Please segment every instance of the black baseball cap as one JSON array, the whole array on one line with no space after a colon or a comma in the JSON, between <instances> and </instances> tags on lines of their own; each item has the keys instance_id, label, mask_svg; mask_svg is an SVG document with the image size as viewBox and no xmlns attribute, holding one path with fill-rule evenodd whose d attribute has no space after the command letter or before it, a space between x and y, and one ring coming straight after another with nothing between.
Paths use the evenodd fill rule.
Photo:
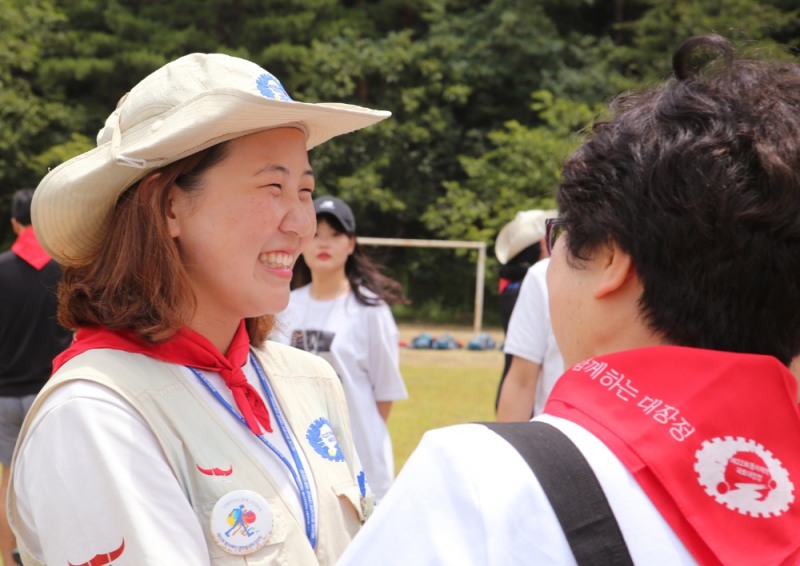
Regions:
<instances>
[{"instance_id":1,"label":"black baseball cap","mask_svg":"<svg viewBox=\"0 0 800 566\"><path fill-rule=\"evenodd\" d=\"M337 197L325 195L314 200L315 211L317 216L325 214L332 216L341 224L345 232L349 234L355 234L356 228L356 224L354 215L350 207L343 201Z\"/></svg>"}]
</instances>

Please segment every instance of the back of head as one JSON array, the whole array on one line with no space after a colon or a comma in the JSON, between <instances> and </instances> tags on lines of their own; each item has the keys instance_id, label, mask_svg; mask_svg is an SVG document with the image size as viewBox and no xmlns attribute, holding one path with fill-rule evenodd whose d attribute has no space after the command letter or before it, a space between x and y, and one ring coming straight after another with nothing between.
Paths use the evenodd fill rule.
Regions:
<instances>
[{"instance_id":1,"label":"back of head","mask_svg":"<svg viewBox=\"0 0 800 566\"><path fill-rule=\"evenodd\" d=\"M728 40L714 35L694 38L682 45L673 59L675 77L659 88L620 96L611 104L612 118L595 125L588 139L565 164L563 180L557 194L559 208L566 221L568 250L576 263L591 256L592 250L612 240L631 256L644 289L640 302L641 314L651 328L673 344L721 350L769 354L786 363L800 351L800 64L736 59ZM692 57L709 52L723 55L711 64L691 72Z\"/></svg>"},{"instance_id":2,"label":"back of head","mask_svg":"<svg viewBox=\"0 0 800 566\"><path fill-rule=\"evenodd\" d=\"M33 197L34 190L30 188L16 190L13 196L11 214L13 219L14 219L21 224L27 226L31 224L31 204Z\"/></svg>"}]
</instances>

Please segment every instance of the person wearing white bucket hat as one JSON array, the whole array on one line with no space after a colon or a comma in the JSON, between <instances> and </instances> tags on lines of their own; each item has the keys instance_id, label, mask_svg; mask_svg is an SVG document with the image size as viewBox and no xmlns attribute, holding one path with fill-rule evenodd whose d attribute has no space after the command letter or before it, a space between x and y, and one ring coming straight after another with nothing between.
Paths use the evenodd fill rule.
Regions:
<instances>
[{"instance_id":1,"label":"person wearing white bucket hat","mask_svg":"<svg viewBox=\"0 0 800 566\"><path fill-rule=\"evenodd\" d=\"M495 255L500 265L498 287L503 331L507 332L510 318L513 311L522 281L529 267L548 255L543 245L545 219L554 215L554 211L532 209L517 212L511 221L504 225L499 232L494 245ZM508 359L506 364L503 374L507 372Z\"/></svg>"},{"instance_id":2,"label":"person wearing white bucket hat","mask_svg":"<svg viewBox=\"0 0 800 566\"><path fill-rule=\"evenodd\" d=\"M314 177L307 151L332 137L364 128L391 114L347 104L294 102L273 75L252 62L221 54L191 54L166 64L138 83L120 102L98 135L98 147L58 166L43 179L34 193L32 217L41 244L64 268L58 320L77 332L72 346L54 361L54 374L35 401L21 433L13 461L8 511L25 564L93 563L102 559L133 564L333 564L373 509L373 500L352 442L345 398L336 374L326 362L300 350L265 341L276 315L288 304L293 264L315 232Z\"/></svg>"},{"instance_id":3,"label":"person wearing white bucket hat","mask_svg":"<svg viewBox=\"0 0 800 566\"><path fill-rule=\"evenodd\" d=\"M501 294L501 299L506 301L505 308L509 310L504 343L505 362L497 393L496 404L497 420L503 422L529 420L533 414L541 413L547 397L563 371L563 363L550 322L546 273L549 261L545 241L545 221L556 216L557 211L533 209L518 212L512 220L501 229L495 244L495 253L502 266L501 277L505 275L509 280Z\"/></svg>"}]
</instances>

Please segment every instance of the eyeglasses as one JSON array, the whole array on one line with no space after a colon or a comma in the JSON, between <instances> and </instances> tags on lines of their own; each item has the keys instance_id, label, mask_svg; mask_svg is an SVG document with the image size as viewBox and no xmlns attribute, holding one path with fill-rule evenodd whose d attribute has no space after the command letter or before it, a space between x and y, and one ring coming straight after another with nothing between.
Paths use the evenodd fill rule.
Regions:
<instances>
[{"instance_id":1,"label":"eyeglasses","mask_svg":"<svg viewBox=\"0 0 800 566\"><path fill-rule=\"evenodd\" d=\"M561 217L552 218L546 219L545 224L546 229L545 238L548 254L552 254L552 251L557 240L564 232L566 229L566 223L565 218Z\"/></svg>"}]
</instances>

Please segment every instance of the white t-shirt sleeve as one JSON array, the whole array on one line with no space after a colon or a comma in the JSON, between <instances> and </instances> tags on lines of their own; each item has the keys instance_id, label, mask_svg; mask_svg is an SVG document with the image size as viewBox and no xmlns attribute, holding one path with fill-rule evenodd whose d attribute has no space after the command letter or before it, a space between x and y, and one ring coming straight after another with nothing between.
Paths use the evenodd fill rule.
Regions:
<instances>
[{"instance_id":1,"label":"white t-shirt sleeve","mask_svg":"<svg viewBox=\"0 0 800 566\"><path fill-rule=\"evenodd\" d=\"M393 486L338 562L340 566L360 566L365 564L398 565L481 565L574 564L566 540L541 488L525 462L514 449L485 427L468 423L427 432L399 474Z\"/></svg>"},{"instance_id":2,"label":"white t-shirt sleeve","mask_svg":"<svg viewBox=\"0 0 800 566\"><path fill-rule=\"evenodd\" d=\"M511 316L504 344L504 352L541 365L544 361L548 346L549 318L549 313L546 277L547 261L543 260L530 267L527 272L520 289L519 295Z\"/></svg>"},{"instance_id":3,"label":"white t-shirt sleeve","mask_svg":"<svg viewBox=\"0 0 800 566\"><path fill-rule=\"evenodd\" d=\"M62 386L45 401L15 462L14 480L23 526L18 541L38 558L49 564L80 564L89 562L94 556L112 553L124 544L121 560L126 564L156 564L199 565L209 564L207 545L200 525L152 432L133 408L116 394L97 384L75 383Z\"/></svg>"},{"instance_id":4,"label":"white t-shirt sleeve","mask_svg":"<svg viewBox=\"0 0 800 566\"><path fill-rule=\"evenodd\" d=\"M430 565L479 566L575 565L575 560L559 522L540 484L527 463L512 446L486 427L476 424L464 424L427 432L400 472L393 486L338 562L338 566L357 566L376 564L383 566ZM601 441L576 424L548 415L538 418L562 430L578 447L590 463L607 497L636 564L692 565L696 563L633 477Z\"/></svg>"},{"instance_id":5,"label":"white t-shirt sleeve","mask_svg":"<svg viewBox=\"0 0 800 566\"><path fill-rule=\"evenodd\" d=\"M376 401L393 401L406 399L408 395L399 367L399 333L390 308L385 303L380 305L364 309L368 333L368 341L367 374L372 386L373 394Z\"/></svg>"}]
</instances>

